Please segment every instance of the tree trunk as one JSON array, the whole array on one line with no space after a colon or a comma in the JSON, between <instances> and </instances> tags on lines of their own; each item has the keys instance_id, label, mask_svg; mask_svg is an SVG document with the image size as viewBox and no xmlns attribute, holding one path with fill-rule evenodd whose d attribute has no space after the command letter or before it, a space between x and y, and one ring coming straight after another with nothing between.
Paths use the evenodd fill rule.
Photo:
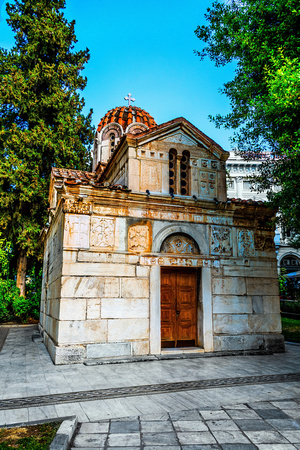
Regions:
<instances>
[{"instance_id":1,"label":"tree trunk","mask_svg":"<svg viewBox=\"0 0 300 450\"><path fill-rule=\"evenodd\" d=\"M24 296L25 298L25 288L26 276L27 262L27 258L26 251L22 249L22 250L19 251L19 253L17 261L17 286L20 290L20 295Z\"/></svg>"}]
</instances>

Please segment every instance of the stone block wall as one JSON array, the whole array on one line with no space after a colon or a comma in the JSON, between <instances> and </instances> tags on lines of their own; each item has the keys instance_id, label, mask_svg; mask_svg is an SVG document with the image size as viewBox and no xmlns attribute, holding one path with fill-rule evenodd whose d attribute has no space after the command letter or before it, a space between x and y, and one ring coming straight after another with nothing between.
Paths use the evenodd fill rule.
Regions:
<instances>
[{"instance_id":1,"label":"stone block wall","mask_svg":"<svg viewBox=\"0 0 300 450\"><path fill-rule=\"evenodd\" d=\"M279 350L283 348L283 338L278 336L281 332L281 327L277 271L275 259L265 260L253 258L245 260L222 260L219 269L215 270L212 277L213 326L214 336L214 351L264 349L268 350L277 341Z\"/></svg>"}]
</instances>

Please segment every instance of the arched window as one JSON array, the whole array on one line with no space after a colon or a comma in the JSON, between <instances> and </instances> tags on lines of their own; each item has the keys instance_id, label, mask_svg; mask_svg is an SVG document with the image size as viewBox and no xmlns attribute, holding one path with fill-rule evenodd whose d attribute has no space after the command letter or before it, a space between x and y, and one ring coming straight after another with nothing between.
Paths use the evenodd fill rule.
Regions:
<instances>
[{"instance_id":1,"label":"arched window","mask_svg":"<svg viewBox=\"0 0 300 450\"><path fill-rule=\"evenodd\" d=\"M189 195L189 171L190 153L187 151L183 151L182 157L180 163L180 194L183 195Z\"/></svg>"},{"instance_id":2,"label":"arched window","mask_svg":"<svg viewBox=\"0 0 300 450\"><path fill-rule=\"evenodd\" d=\"M110 147L111 153L113 153L115 146L115 135L114 133L110 133Z\"/></svg>"},{"instance_id":3,"label":"arched window","mask_svg":"<svg viewBox=\"0 0 300 450\"><path fill-rule=\"evenodd\" d=\"M169 152L169 193L171 194L175 194L176 192L176 180L177 160L177 152L175 149L171 149Z\"/></svg>"}]
</instances>

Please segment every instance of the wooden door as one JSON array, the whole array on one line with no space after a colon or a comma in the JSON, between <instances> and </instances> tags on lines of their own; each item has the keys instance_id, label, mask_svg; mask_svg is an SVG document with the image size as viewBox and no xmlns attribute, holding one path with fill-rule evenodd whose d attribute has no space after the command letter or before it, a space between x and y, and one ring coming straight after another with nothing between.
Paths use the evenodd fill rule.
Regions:
<instances>
[{"instance_id":1,"label":"wooden door","mask_svg":"<svg viewBox=\"0 0 300 450\"><path fill-rule=\"evenodd\" d=\"M196 346L197 314L197 274L196 270L190 269L162 269L161 276L161 333L162 347L177 347Z\"/></svg>"}]
</instances>

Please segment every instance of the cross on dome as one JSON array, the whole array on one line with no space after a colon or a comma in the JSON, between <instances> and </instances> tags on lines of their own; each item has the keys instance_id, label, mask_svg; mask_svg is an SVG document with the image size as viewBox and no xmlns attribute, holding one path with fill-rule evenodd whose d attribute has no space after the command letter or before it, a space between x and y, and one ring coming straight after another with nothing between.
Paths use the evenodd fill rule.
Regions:
<instances>
[{"instance_id":1,"label":"cross on dome","mask_svg":"<svg viewBox=\"0 0 300 450\"><path fill-rule=\"evenodd\" d=\"M128 101L128 106L130 106L132 100L133 103L135 100L132 96L131 92L130 94L129 92L128 97L127 95L124 99Z\"/></svg>"}]
</instances>

